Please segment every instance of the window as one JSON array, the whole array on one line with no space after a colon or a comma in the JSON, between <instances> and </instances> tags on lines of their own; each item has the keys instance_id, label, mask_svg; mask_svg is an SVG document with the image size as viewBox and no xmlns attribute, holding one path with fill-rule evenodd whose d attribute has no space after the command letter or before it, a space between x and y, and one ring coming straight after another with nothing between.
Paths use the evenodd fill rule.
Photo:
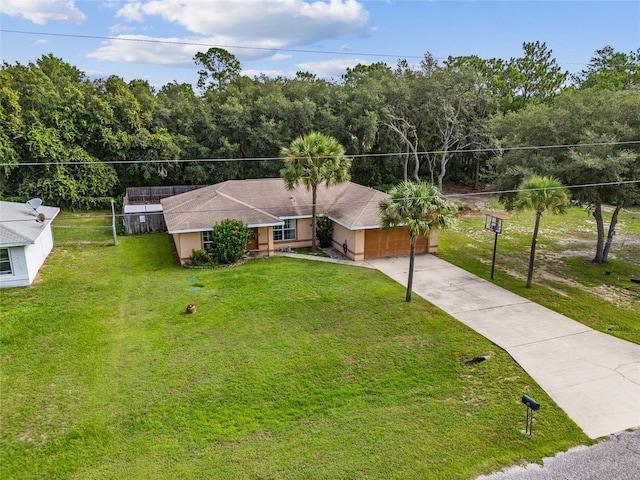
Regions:
<instances>
[{"instance_id":1,"label":"window","mask_svg":"<svg viewBox=\"0 0 640 480\"><path fill-rule=\"evenodd\" d=\"M295 240L296 238L296 219L287 219L283 221L285 225L275 226L273 228L274 241Z\"/></svg>"},{"instance_id":2,"label":"window","mask_svg":"<svg viewBox=\"0 0 640 480\"><path fill-rule=\"evenodd\" d=\"M206 252L211 252L212 246L213 244L212 231L203 231L202 234L202 238L203 250L208 251Z\"/></svg>"},{"instance_id":3,"label":"window","mask_svg":"<svg viewBox=\"0 0 640 480\"><path fill-rule=\"evenodd\" d=\"M9 254L9 249L0 249L0 275L11 275L12 273L11 264Z\"/></svg>"}]
</instances>

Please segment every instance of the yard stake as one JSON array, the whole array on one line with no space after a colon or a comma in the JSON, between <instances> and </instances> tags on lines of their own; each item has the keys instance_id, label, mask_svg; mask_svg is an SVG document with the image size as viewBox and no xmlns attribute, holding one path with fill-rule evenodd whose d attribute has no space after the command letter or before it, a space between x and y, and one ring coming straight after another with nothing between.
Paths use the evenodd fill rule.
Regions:
<instances>
[{"instance_id":1,"label":"yard stake","mask_svg":"<svg viewBox=\"0 0 640 480\"><path fill-rule=\"evenodd\" d=\"M113 244L114 246L117 245L116 223L115 210L114 205L114 201L112 198L111 202L112 218L112 224Z\"/></svg>"}]
</instances>

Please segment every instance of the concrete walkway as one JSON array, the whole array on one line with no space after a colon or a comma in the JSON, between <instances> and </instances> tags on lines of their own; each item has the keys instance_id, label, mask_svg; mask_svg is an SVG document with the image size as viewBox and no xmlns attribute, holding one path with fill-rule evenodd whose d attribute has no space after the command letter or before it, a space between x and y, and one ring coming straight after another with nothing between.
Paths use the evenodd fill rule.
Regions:
<instances>
[{"instance_id":1,"label":"concrete walkway","mask_svg":"<svg viewBox=\"0 0 640 480\"><path fill-rule=\"evenodd\" d=\"M508 352L590 438L597 438L640 426L640 346L591 329L577 322L514 294L431 255L418 255L415 262L413 292L437 306ZM407 256L370 260L366 263L406 286L409 263Z\"/></svg>"}]
</instances>

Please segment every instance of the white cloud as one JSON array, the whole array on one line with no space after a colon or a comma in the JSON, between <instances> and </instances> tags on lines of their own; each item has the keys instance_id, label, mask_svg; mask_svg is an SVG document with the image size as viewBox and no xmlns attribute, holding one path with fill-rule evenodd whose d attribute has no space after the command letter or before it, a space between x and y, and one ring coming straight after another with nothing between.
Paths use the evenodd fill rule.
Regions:
<instances>
[{"instance_id":1,"label":"white cloud","mask_svg":"<svg viewBox=\"0 0 640 480\"><path fill-rule=\"evenodd\" d=\"M189 40L178 38L164 38L160 40L165 43L158 42L152 37L141 35L120 35L116 39L110 40L87 56L102 61L114 61L132 63L142 63L149 64L194 67L193 56L199 51L207 51L206 47L188 44Z\"/></svg>"},{"instance_id":2,"label":"white cloud","mask_svg":"<svg viewBox=\"0 0 640 480\"><path fill-rule=\"evenodd\" d=\"M263 70L248 69L246 70L242 70L242 74L251 78L258 77L264 75L270 78L282 77L291 78L295 77L296 72L290 72L282 70L278 70L274 69L272 70Z\"/></svg>"},{"instance_id":3,"label":"white cloud","mask_svg":"<svg viewBox=\"0 0 640 480\"><path fill-rule=\"evenodd\" d=\"M267 59L265 60L274 61L287 60L293 58L293 56L291 55L277 53L273 55Z\"/></svg>"},{"instance_id":4,"label":"white cloud","mask_svg":"<svg viewBox=\"0 0 640 480\"><path fill-rule=\"evenodd\" d=\"M297 66L299 70L314 73L320 77L328 79L334 78L338 78L346 73L347 68L352 68L359 64L369 64L372 62L364 60L347 58L349 59L338 59L323 61L299 63Z\"/></svg>"},{"instance_id":5,"label":"white cloud","mask_svg":"<svg viewBox=\"0 0 640 480\"><path fill-rule=\"evenodd\" d=\"M135 3L130 3L119 9L116 15L123 18L127 21L132 22L144 22L144 16L142 12L142 4L139 2L133 2Z\"/></svg>"},{"instance_id":6,"label":"white cloud","mask_svg":"<svg viewBox=\"0 0 640 480\"><path fill-rule=\"evenodd\" d=\"M107 73L99 70L85 70L83 73L90 79L92 80L97 79L105 79L107 78L111 75Z\"/></svg>"},{"instance_id":7,"label":"white cloud","mask_svg":"<svg viewBox=\"0 0 640 480\"><path fill-rule=\"evenodd\" d=\"M76 7L73 0L2 0L0 3L0 12L12 16L17 16L22 17L36 24L45 24L49 22L66 22L79 24L85 22L87 18L84 13Z\"/></svg>"},{"instance_id":8,"label":"white cloud","mask_svg":"<svg viewBox=\"0 0 640 480\"><path fill-rule=\"evenodd\" d=\"M274 48L309 44L330 38L363 34L370 16L362 5L355 0L336 0L307 2L300 0L244 0L240 1L218 0L201 1L193 0L151 0L146 2L138 1L128 3L117 12L118 16L130 22L141 22L150 17L160 17L166 21L180 25L193 33L204 35L229 38L232 45L238 45Z\"/></svg>"},{"instance_id":9,"label":"white cloud","mask_svg":"<svg viewBox=\"0 0 640 480\"><path fill-rule=\"evenodd\" d=\"M121 24L117 24L112 26L111 26L109 30L111 35L126 34L133 33L135 30L135 28L131 26L126 26Z\"/></svg>"},{"instance_id":10,"label":"white cloud","mask_svg":"<svg viewBox=\"0 0 640 480\"><path fill-rule=\"evenodd\" d=\"M257 60L282 61L291 59L292 55L276 50L312 45L325 40L365 34L370 15L357 0L325 0L308 2L300 0L136 0L123 4L116 14L121 22L113 27L112 32L119 35L116 39L108 41L87 56L103 61L140 63L194 67L193 56L199 51L205 52L212 46L223 48L234 54L243 65ZM146 29L153 27L154 32L163 31L163 25L159 21L169 22L174 38L160 38L156 32L153 36L135 35L124 28L128 25ZM188 32L184 38L175 37L175 26L184 27ZM285 73L274 70L275 74L289 75Z\"/></svg>"},{"instance_id":11,"label":"white cloud","mask_svg":"<svg viewBox=\"0 0 640 480\"><path fill-rule=\"evenodd\" d=\"M48 40L40 39L36 41L35 44L38 45L44 44L48 44L49 42Z\"/></svg>"}]
</instances>

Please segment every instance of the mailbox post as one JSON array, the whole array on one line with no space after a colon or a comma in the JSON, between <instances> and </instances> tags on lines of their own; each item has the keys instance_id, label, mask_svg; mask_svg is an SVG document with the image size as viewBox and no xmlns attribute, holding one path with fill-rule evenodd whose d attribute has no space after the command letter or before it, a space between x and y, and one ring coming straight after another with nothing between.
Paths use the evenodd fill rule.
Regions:
<instances>
[{"instance_id":1,"label":"mailbox post","mask_svg":"<svg viewBox=\"0 0 640 480\"><path fill-rule=\"evenodd\" d=\"M502 227L503 219L499 217L490 214L486 214L485 219L485 230L495 233L493 253L492 267L491 272L491 279L495 278L494 277L494 273L496 254L497 246L498 234L502 233Z\"/></svg>"},{"instance_id":2,"label":"mailbox post","mask_svg":"<svg viewBox=\"0 0 640 480\"><path fill-rule=\"evenodd\" d=\"M540 404L530 397L523 394L521 402L527 406L527 413L526 426L525 433L532 434L533 412L539 410Z\"/></svg>"}]
</instances>

